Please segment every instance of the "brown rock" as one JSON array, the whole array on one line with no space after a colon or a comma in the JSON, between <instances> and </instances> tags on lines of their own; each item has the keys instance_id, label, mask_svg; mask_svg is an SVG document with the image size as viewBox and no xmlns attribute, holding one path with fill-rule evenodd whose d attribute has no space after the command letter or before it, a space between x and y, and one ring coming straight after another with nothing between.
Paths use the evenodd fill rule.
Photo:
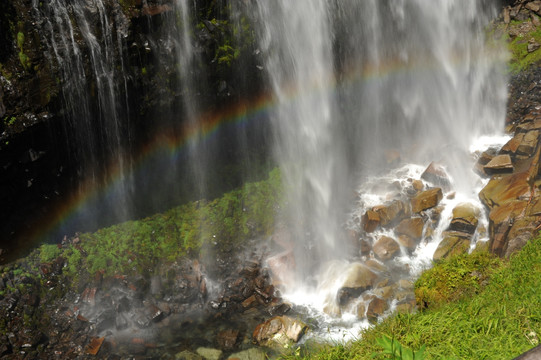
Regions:
<instances>
[{"instance_id":1,"label":"brown rock","mask_svg":"<svg viewBox=\"0 0 541 360\"><path fill-rule=\"evenodd\" d=\"M420 178L431 183L436 186L440 186L446 190L450 188L450 181L444 167L434 162L432 162L423 173Z\"/></svg>"},{"instance_id":2,"label":"brown rock","mask_svg":"<svg viewBox=\"0 0 541 360\"><path fill-rule=\"evenodd\" d=\"M504 145L501 150L502 153L510 153L514 154L517 150L520 144L521 144L525 134L521 132L519 132Z\"/></svg>"},{"instance_id":3,"label":"brown rock","mask_svg":"<svg viewBox=\"0 0 541 360\"><path fill-rule=\"evenodd\" d=\"M455 233L448 233L444 235L444 239L440 243L433 256L433 260L437 261L454 255L466 253L469 249L470 245L470 239L459 236Z\"/></svg>"},{"instance_id":4,"label":"brown rock","mask_svg":"<svg viewBox=\"0 0 541 360\"><path fill-rule=\"evenodd\" d=\"M382 287L373 289L373 293L377 296L385 300L389 300L391 297L394 291L394 287L392 286L384 286L386 287Z\"/></svg>"},{"instance_id":5,"label":"brown rock","mask_svg":"<svg viewBox=\"0 0 541 360\"><path fill-rule=\"evenodd\" d=\"M526 3L525 7L530 10L537 13L540 11L541 7L541 5L539 1L532 1Z\"/></svg>"},{"instance_id":6,"label":"brown rock","mask_svg":"<svg viewBox=\"0 0 541 360\"><path fill-rule=\"evenodd\" d=\"M463 232L469 234L473 234L477 228L478 222L478 218L480 215L480 210L476 207L470 203L462 203L453 208L453 217L449 226L449 230Z\"/></svg>"},{"instance_id":7,"label":"brown rock","mask_svg":"<svg viewBox=\"0 0 541 360\"><path fill-rule=\"evenodd\" d=\"M504 256L507 257L511 256L513 253L523 248L528 242L538 231L538 227L540 224L540 219L533 217L525 217L514 222L507 236L507 246L505 250Z\"/></svg>"},{"instance_id":8,"label":"brown rock","mask_svg":"<svg viewBox=\"0 0 541 360\"><path fill-rule=\"evenodd\" d=\"M418 217L413 217L413 218L402 220L395 229L395 232L399 235L406 235L413 239L418 240L422 237L423 232L424 222L422 218Z\"/></svg>"},{"instance_id":9,"label":"brown rock","mask_svg":"<svg viewBox=\"0 0 541 360\"><path fill-rule=\"evenodd\" d=\"M372 210L367 210L362 219L362 225L365 232L370 233L376 230L380 223L380 217L378 213Z\"/></svg>"},{"instance_id":10,"label":"brown rock","mask_svg":"<svg viewBox=\"0 0 541 360\"><path fill-rule=\"evenodd\" d=\"M379 316L383 315L383 314L388 308L388 304L385 300L376 297L376 298L372 299L368 305L366 313L366 316L370 322L372 322L376 321Z\"/></svg>"},{"instance_id":11,"label":"brown rock","mask_svg":"<svg viewBox=\"0 0 541 360\"><path fill-rule=\"evenodd\" d=\"M217 338L216 339L221 349L226 350L230 350L234 349L239 339L239 331L234 329L226 329L228 330L221 331L217 334Z\"/></svg>"},{"instance_id":12,"label":"brown rock","mask_svg":"<svg viewBox=\"0 0 541 360\"><path fill-rule=\"evenodd\" d=\"M502 205L510 201L520 199L530 199L530 186L529 182L533 180L528 172L521 172L521 173L506 175L494 176L489 182L481 191L479 194L480 199L487 207L491 208Z\"/></svg>"},{"instance_id":13,"label":"brown rock","mask_svg":"<svg viewBox=\"0 0 541 360\"><path fill-rule=\"evenodd\" d=\"M424 189L424 185L422 181L420 180L413 180L412 183L412 187L417 191L422 191Z\"/></svg>"},{"instance_id":14,"label":"brown rock","mask_svg":"<svg viewBox=\"0 0 541 360\"><path fill-rule=\"evenodd\" d=\"M406 235L400 235L397 240L400 245L406 248L411 251L412 250L414 250L417 244L417 242L412 238Z\"/></svg>"},{"instance_id":15,"label":"brown rock","mask_svg":"<svg viewBox=\"0 0 541 360\"><path fill-rule=\"evenodd\" d=\"M484 169L487 174L508 173L513 172L514 168L511 158L508 154L503 154L495 157L488 163L484 167Z\"/></svg>"},{"instance_id":16,"label":"brown rock","mask_svg":"<svg viewBox=\"0 0 541 360\"><path fill-rule=\"evenodd\" d=\"M105 339L104 337L99 337L101 338L92 338L91 342L86 346L85 352L90 355L97 355Z\"/></svg>"},{"instance_id":17,"label":"brown rock","mask_svg":"<svg viewBox=\"0 0 541 360\"><path fill-rule=\"evenodd\" d=\"M437 206L443 197L442 188L434 188L429 190L424 191L418 194L413 198L411 199L412 213L418 213L424 210Z\"/></svg>"},{"instance_id":18,"label":"brown rock","mask_svg":"<svg viewBox=\"0 0 541 360\"><path fill-rule=\"evenodd\" d=\"M293 250L287 250L267 259L267 264L271 271L273 276L273 280L278 282L287 284L293 282L291 277L295 270L296 266L295 258Z\"/></svg>"},{"instance_id":19,"label":"brown rock","mask_svg":"<svg viewBox=\"0 0 541 360\"><path fill-rule=\"evenodd\" d=\"M285 316L276 316L258 325L254 331L253 338L257 344L265 346L273 346L278 345L282 346L291 342L298 342L305 332L307 328L307 325L298 320Z\"/></svg>"},{"instance_id":20,"label":"brown rock","mask_svg":"<svg viewBox=\"0 0 541 360\"><path fill-rule=\"evenodd\" d=\"M373 251L378 258L384 261L391 259L395 256L399 254L400 248L399 244L395 240L391 238L386 236L381 236L376 242L373 247Z\"/></svg>"},{"instance_id":21,"label":"brown rock","mask_svg":"<svg viewBox=\"0 0 541 360\"><path fill-rule=\"evenodd\" d=\"M526 155L526 156L530 156L534 153L535 149L537 146L539 135L539 131L537 130L534 130L527 132L524 136L521 143L518 147L517 150L517 154ZM537 49L539 46L539 44L537 44Z\"/></svg>"},{"instance_id":22,"label":"brown rock","mask_svg":"<svg viewBox=\"0 0 541 360\"><path fill-rule=\"evenodd\" d=\"M378 214L380 220L380 224L383 226L389 225L401 219L405 216L406 210L405 204L402 201L396 200L386 205L380 205L373 208L372 210Z\"/></svg>"},{"instance_id":23,"label":"brown rock","mask_svg":"<svg viewBox=\"0 0 541 360\"><path fill-rule=\"evenodd\" d=\"M365 261L365 265L370 269L379 272L383 272L388 271L388 268L383 264L373 259L368 259L370 260Z\"/></svg>"}]
</instances>

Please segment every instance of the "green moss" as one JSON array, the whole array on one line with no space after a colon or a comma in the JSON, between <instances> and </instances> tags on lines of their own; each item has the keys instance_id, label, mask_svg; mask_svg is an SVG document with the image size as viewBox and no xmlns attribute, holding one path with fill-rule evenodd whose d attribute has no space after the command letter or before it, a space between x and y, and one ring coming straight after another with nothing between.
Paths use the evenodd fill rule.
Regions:
<instances>
[{"instance_id":1,"label":"green moss","mask_svg":"<svg viewBox=\"0 0 541 360\"><path fill-rule=\"evenodd\" d=\"M514 38L508 40L508 47L511 55L510 66L511 72L516 73L526 70L529 67L534 64L538 64L541 60L541 49L528 53L528 43L531 39L541 45L541 30L539 27L533 31L528 32ZM511 23L510 26L519 26L520 23Z\"/></svg>"},{"instance_id":2,"label":"green moss","mask_svg":"<svg viewBox=\"0 0 541 360\"><path fill-rule=\"evenodd\" d=\"M51 244L45 244L40 246L39 251L39 258L42 263L45 263L50 262L56 259L62 253L62 249L60 249L57 245Z\"/></svg>"},{"instance_id":3,"label":"green moss","mask_svg":"<svg viewBox=\"0 0 541 360\"><path fill-rule=\"evenodd\" d=\"M437 306L457 300L465 296L469 296L478 293L484 283L486 283L491 274L501 263L500 259L484 252L469 255L465 254L455 256L438 263L432 268L424 272L415 284L415 292L418 305L423 308Z\"/></svg>"}]
</instances>

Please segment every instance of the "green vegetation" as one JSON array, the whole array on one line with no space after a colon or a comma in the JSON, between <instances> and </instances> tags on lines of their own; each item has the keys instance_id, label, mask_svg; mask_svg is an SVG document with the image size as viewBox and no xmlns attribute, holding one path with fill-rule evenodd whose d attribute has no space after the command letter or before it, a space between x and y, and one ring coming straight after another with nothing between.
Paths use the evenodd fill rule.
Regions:
<instances>
[{"instance_id":1,"label":"green vegetation","mask_svg":"<svg viewBox=\"0 0 541 360\"><path fill-rule=\"evenodd\" d=\"M92 234L83 234L79 236L80 244L66 248L62 255L66 260L67 265L64 272L75 280L83 274L81 269L91 276L101 271L105 276L119 274L126 275L153 272L157 266L166 262L172 262L183 256L204 253L210 247L217 251L238 246L247 240L263 234L270 234L274 228L275 214L282 198L280 175L278 170L274 170L267 181L245 184L243 188L232 191L213 201L202 201L189 203L139 221L131 221L99 230ZM50 261L59 255L56 245L43 245L40 249L40 257L43 263Z\"/></svg>"},{"instance_id":2,"label":"green vegetation","mask_svg":"<svg viewBox=\"0 0 541 360\"><path fill-rule=\"evenodd\" d=\"M24 53L24 50L25 36L23 32L18 32L17 35L17 46L19 49L19 59L24 69L27 70L30 68L30 60L28 56Z\"/></svg>"},{"instance_id":3,"label":"green vegetation","mask_svg":"<svg viewBox=\"0 0 541 360\"><path fill-rule=\"evenodd\" d=\"M512 57L510 64L511 71L515 73L525 70L531 65L539 63L541 60L541 50L537 50L532 52L528 52L528 43L533 39L534 42L541 44L541 29L535 29L537 30L516 37L509 41L509 47Z\"/></svg>"},{"instance_id":4,"label":"green vegetation","mask_svg":"<svg viewBox=\"0 0 541 360\"><path fill-rule=\"evenodd\" d=\"M42 245L39 249L39 254L40 260L43 264L44 263L50 262L57 258L62 253L62 249L57 246L58 245L52 244L44 244L46 245Z\"/></svg>"},{"instance_id":5,"label":"green vegetation","mask_svg":"<svg viewBox=\"0 0 541 360\"><path fill-rule=\"evenodd\" d=\"M436 306L458 300L466 296L471 296L479 292L483 284L487 282L491 274L501 263L500 259L486 252L480 252L469 255L464 254L452 257L445 261L440 263L422 274L415 284L415 292L418 305L423 308Z\"/></svg>"},{"instance_id":6,"label":"green vegetation","mask_svg":"<svg viewBox=\"0 0 541 360\"><path fill-rule=\"evenodd\" d=\"M360 339L349 344L342 344L335 346L328 346L315 352L298 357L291 354L291 358L330 360L345 359L370 359L375 354L381 354L381 340L383 336L391 337L410 349L420 349L425 345L424 359L510 359L538 344L541 331L541 246L541 236L533 240L507 262L495 261L489 259L468 261L460 258L446 260L434 266L439 269L432 273L450 274L452 268L460 268L460 264L469 267L476 263L485 263L492 268L488 273L492 273L486 286L477 294L469 296L459 296L458 300L449 302L441 301L440 305L414 314L397 314L386 319L374 327L363 332ZM448 276L452 283L461 283L467 276ZM419 282L428 288L428 282ZM470 270L462 269L459 274ZM470 285L475 283L466 280ZM442 288L453 288L448 285Z\"/></svg>"}]
</instances>

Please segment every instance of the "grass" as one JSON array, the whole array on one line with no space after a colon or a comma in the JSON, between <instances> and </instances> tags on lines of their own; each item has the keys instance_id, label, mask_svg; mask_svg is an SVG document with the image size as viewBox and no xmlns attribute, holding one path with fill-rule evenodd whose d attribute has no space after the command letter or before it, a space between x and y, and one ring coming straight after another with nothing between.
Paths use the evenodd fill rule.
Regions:
<instances>
[{"instance_id":1,"label":"grass","mask_svg":"<svg viewBox=\"0 0 541 360\"><path fill-rule=\"evenodd\" d=\"M439 306L422 311L416 314L398 314L386 319L374 327L363 332L360 340L347 344L330 345L311 352L304 350L304 354L284 356L288 358L329 360L350 359L388 358L383 352L380 339L385 336L394 339L405 347L416 351L425 346L424 359L511 359L528 350L538 344L541 331L541 257L541 236L529 242L525 248L506 262L502 262L494 267L488 284L476 294L460 297L457 301L442 302ZM450 267L444 262L435 267Z\"/></svg>"}]
</instances>

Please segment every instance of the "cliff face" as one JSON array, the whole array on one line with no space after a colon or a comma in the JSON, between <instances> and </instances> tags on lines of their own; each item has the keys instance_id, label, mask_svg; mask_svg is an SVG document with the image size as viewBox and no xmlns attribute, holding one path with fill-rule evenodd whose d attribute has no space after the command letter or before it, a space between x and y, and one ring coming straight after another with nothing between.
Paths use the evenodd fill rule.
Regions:
<instances>
[{"instance_id":1,"label":"cliff face","mask_svg":"<svg viewBox=\"0 0 541 360\"><path fill-rule=\"evenodd\" d=\"M217 1L129 0L86 0L73 3L65 0L11 0L0 3L0 203L0 231L10 237L2 239L3 247L8 247L17 227L13 225L44 214L53 202L65 201L65 195L85 181L92 179L98 183L109 176L108 169L117 164L131 164L130 154L162 131L182 128L190 117L197 118L202 112L215 111L259 92L262 81L255 49L255 37L248 20L241 15L243 3L227 7Z\"/></svg>"}]
</instances>

